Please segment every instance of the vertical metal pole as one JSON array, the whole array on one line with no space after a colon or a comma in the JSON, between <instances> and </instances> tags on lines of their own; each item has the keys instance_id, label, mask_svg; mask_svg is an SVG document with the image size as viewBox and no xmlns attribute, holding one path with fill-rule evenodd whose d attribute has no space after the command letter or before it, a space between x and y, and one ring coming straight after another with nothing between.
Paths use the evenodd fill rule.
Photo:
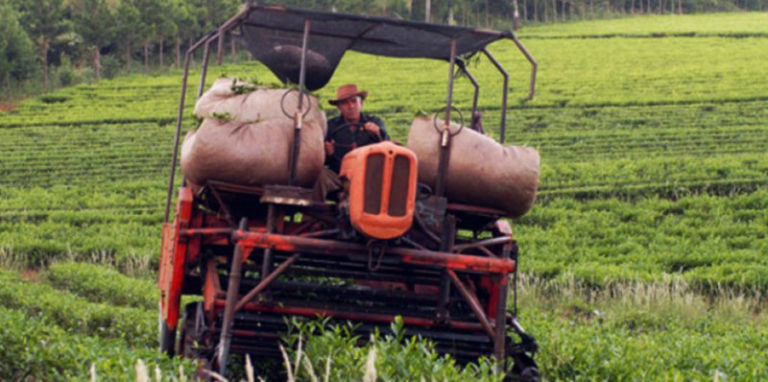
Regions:
<instances>
[{"instance_id":1,"label":"vertical metal pole","mask_svg":"<svg viewBox=\"0 0 768 382\"><path fill-rule=\"evenodd\" d=\"M445 191L445 178L447 170L450 153L450 123L454 78L454 74L456 55L456 38L451 41L449 73L449 82L444 124L441 134L439 158L436 184L435 187L435 194L438 196L443 196Z\"/></svg>"},{"instance_id":2,"label":"vertical metal pole","mask_svg":"<svg viewBox=\"0 0 768 382\"><path fill-rule=\"evenodd\" d=\"M185 69L183 77L180 101L177 118L177 123L175 135L171 169L170 177L168 187L164 221L166 224L169 220L170 208L172 196L177 160L180 137L187 86L190 64L195 46L192 46L187 52L185 58Z\"/></svg>"},{"instance_id":3,"label":"vertical metal pole","mask_svg":"<svg viewBox=\"0 0 768 382\"><path fill-rule=\"evenodd\" d=\"M496 311L495 324L494 353L498 362L503 362L505 358L506 329L506 316L509 282L509 278L507 273L499 274L496 284L499 289ZM502 250L502 259L509 259L514 245L513 243L506 243ZM515 273L517 270L517 263L515 263Z\"/></svg>"},{"instance_id":4,"label":"vertical metal pole","mask_svg":"<svg viewBox=\"0 0 768 382\"><path fill-rule=\"evenodd\" d=\"M479 96L480 85L479 84L474 77L466 67L466 64L462 61L458 61L457 63L460 69L468 78L473 85L474 89L475 89L473 98L472 113L472 117L473 119L476 112L477 112ZM473 124L472 128L475 129L475 127Z\"/></svg>"},{"instance_id":5,"label":"vertical metal pole","mask_svg":"<svg viewBox=\"0 0 768 382\"><path fill-rule=\"evenodd\" d=\"M225 33L222 33L222 31L220 27L218 35L217 52L217 65L222 65L223 61L223 49L224 39Z\"/></svg>"},{"instance_id":6,"label":"vertical metal pole","mask_svg":"<svg viewBox=\"0 0 768 382\"><path fill-rule=\"evenodd\" d=\"M513 313L516 317L518 313L518 292L517 288L518 284L518 268L519 262L518 264L519 259L518 254L518 248L516 243L513 243L511 249L512 257L515 262L515 269L513 275Z\"/></svg>"},{"instance_id":7,"label":"vertical metal pole","mask_svg":"<svg viewBox=\"0 0 768 382\"><path fill-rule=\"evenodd\" d=\"M293 149L291 155L289 185L294 185L296 174L296 170L300 147L300 133L303 123L303 101L305 93L306 58L310 28L310 20L305 18L304 27L304 32L303 36L301 57L299 83L299 95L298 106L294 116L294 130Z\"/></svg>"},{"instance_id":8,"label":"vertical metal pole","mask_svg":"<svg viewBox=\"0 0 768 382\"><path fill-rule=\"evenodd\" d=\"M271 263L272 247L270 246L264 250L261 273L260 277L262 281L270 274L271 270ZM275 205L271 203L268 205L267 218L267 233L271 234L275 232L276 218ZM264 293L267 293L266 289Z\"/></svg>"},{"instance_id":9,"label":"vertical metal pole","mask_svg":"<svg viewBox=\"0 0 768 382\"><path fill-rule=\"evenodd\" d=\"M445 123L447 129L450 125L450 121L454 80L454 75L456 55L456 39L454 38L451 42L450 54L449 77L448 93L447 97L446 106Z\"/></svg>"},{"instance_id":10,"label":"vertical metal pole","mask_svg":"<svg viewBox=\"0 0 768 382\"><path fill-rule=\"evenodd\" d=\"M204 48L204 52L202 60L202 70L201 77L199 85L197 98L199 99L202 95L204 91L205 82L208 68L209 64L210 52L210 43L218 37L218 31L210 36L206 41Z\"/></svg>"},{"instance_id":11,"label":"vertical metal pole","mask_svg":"<svg viewBox=\"0 0 768 382\"><path fill-rule=\"evenodd\" d=\"M445 190L445 179L448 167L450 152L450 120L456 56L456 39L452 39L451 43L449 73L449 82L444 127L442 131L439 156L438 169L435 191L436 195L443 197ZM450 279L447 271L443 271L441 276L440 291L440 298L438 302L437 312L438 320L448 320L448 306L450 298ZM440 249L445 252L451 250L453 246L453 239L455 236L455 220L451 215L446 215L442 223L442 231Z\"/></svg>"},{"instance_id":12,"label":"vertical metal pole","mask_svg":"<svg viewBox=\"0 0 768 382\"><path fill-rule=\"evenodd\" d=\"M509 79L509 75L507 72L495 58L485 47L483 50L484 54L490 59L493 64L502 75L503 77L503 84L502 105L501 112L500 135L500 143L504 143L505 139L506 121L507 102L508 98Z\"/></svg>"},{"instance_id":13,"label":"vertical metal pole","mask_svg":"<svg viewBox=\"0 0 768 382\"><path fill-rule=\"evenodd\" d=\"M303 105L303 94L305 90L306 64L306 57L308 46L308 41L311 24L309 19L305 19L304 26L302 45L301 60L300 66L299 89L302 96L298 101L298 110L300 113Z\"/></svg>"},{"instance_id":14,"label":"vertical metal pole","mask_svg":"<svg viewBox=\"0 0 768 382\"><path fill-rule=\"evenodd\" d=\"M218 29L218 64L221 65L222 64L223 56L224 38L227 32L232 29L236 27L240 23L242 19L246 18L249 14L251 10L252 4L248 3L239 13L231 18L221 25Z\"/></svg>"},{"instance_id":15,"label":"vertical metal pole","mask_svg":"<svg viewBox=\"0 0 768 382\"><path fill-rule=\"evenodd\" d=\"M529 99L533 99L535 91L535 86L538 64L536 60L532 56L525 47L519 40L516 35L513 34L511 37L514 42L518 48L524 55L529 62L530 62L532 66L532 70L529 89Z\"/></svg>"},{"instance_id":16,"label":"vertical metal pole","mask_svg":"<svg viewBox=\"0 0 768 382\"><path fill-rule=\"evenodd\" d=\"M447 270L443 270L440 283L440 297L438 301L437 312L438 321L446 322L449 318L448 306L450 301L451 285L451 280ZM451 252L455 243L456 221L455 217L451 215L446 215L443 222L440 246L440 251L445 252Z\"/></svg>"},{"instance_id":17,"label":"vertical metal pole","mask_svg":"<svg viewBox=\"0 0 768 382\"><path fill-rule=\"evenodd\" d=\"M241 278L241 274L244 252L243 247L238 243L236 243L234 252L226 295L226 301L218 352L217 362L219 367L219 374L224 376L226 372L226 368L230 350L235 309L234 309L239 297L239 290ZM247 221L244 217L240 223L240 231L247 229Z\"/></svg>"}]
</instances>

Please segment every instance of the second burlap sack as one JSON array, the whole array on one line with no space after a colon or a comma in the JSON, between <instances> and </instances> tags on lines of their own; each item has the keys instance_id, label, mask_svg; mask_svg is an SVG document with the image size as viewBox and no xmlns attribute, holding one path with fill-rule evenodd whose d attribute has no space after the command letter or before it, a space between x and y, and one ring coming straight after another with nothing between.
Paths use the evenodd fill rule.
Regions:
<instances>
[{"instance_id":1,"label":"second burlap sack","mask_svg":"<svg viewBox=\"0 0 768 382\"><path fill-rule=\"evenodd\" d=\"M535 202L539 178L539 154L534 148L520 146L503 146L491 138L465 127L460 133L452 137L450 156L445 182L445 195L450 202L461 203L489 207L505 211L511 217L519 217L529 211ZM432 187L436 184L441 134L435 129L432 118L425 117L414 119L408 138L407 147L415 152L419 160L418 173L419 181ZM458 131L458 125L452 125L451 131ZM438 120L437 125L442 127L443 121Z\"/></svg>"}]
</instances>

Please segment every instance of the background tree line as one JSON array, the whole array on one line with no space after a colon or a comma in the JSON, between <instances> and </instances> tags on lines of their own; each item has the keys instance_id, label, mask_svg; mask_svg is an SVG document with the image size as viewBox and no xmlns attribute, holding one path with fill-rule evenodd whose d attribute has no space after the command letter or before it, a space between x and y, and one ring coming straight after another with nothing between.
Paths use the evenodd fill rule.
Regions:
<instances>
[{"instance_id":1,"label":"background tree line","mask_svg":"<svg viewBox=\"0 0 768 382\"><path fill-rule=\"evenodd\" d=\"M68 85L81 79L94 80L137 69L136 63L142 64L141 70L148 71L155 67L179 66L182 51L197 38L236 13L244 0L0 0L0 88L6 98L20 92L24 84L32 84L32 91L48 89L53 84ZM615 17L636 14L662 14L749 10L768 10L768 0L284 0L280 4L316 9L374 15L383 15L405 19L464 25L509 28L538 23L565 22L573 20Z\"/></svg>"}]
</instances>

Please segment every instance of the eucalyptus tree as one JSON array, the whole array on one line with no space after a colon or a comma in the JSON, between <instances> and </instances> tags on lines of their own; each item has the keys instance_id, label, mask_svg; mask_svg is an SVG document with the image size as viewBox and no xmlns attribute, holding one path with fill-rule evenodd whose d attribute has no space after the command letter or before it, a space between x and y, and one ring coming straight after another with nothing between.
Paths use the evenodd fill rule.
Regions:
<instances>
[{"instance_id":1,"label":"eucalyptus tree","mask_svg":"<svg viewBox=\"0 0 768 382\"><path fill-rule=\"evenodd\" d=\"M162 39L161 37L165 32L167 15L165 14L168 3L164 0L125 0L132 2L133 6L139 10L140 15L135 36L138 43L142 44L143 49L144 67L145 71L149 71L149 65L150 45L155 42Z\"/></svg>"},{"instance_id":2,"label":"eucalyptus tree","mask_svg":"<svg viewBox=\"0 0 768 382\"><path fill-rule=\"evenodd\" d=\"M124 59L126 64L126 68L130 71L132 61L133 43L141 40L140 36L143 32L144 26L141 22L141 13L133 0L122 0L117 4L116 11L117 16L115 25L116 29L116 40L117 45L122 47L124 54Z\"/></svg>"},{"instance_id":3,"label":"eucalyptus tree","mask_svg":"<svg viewBox=\"0 0 768 382\"><path fill-rule=\"evenodd\" d=\"M20 22L37 48L43 68L43 85L47 90L49 87L49 61L48 56L50 51L51 45L57 37L71 30L71 21L65 18L65 5L64 0L15 0L15 4L20 14Z\"/></svg>"},{"instance_id":4,"label":"eucalyptus tree","mask_svg":"<svg viewBox=\"0 0 768 382\"><path fill-rule=\"evenodd\" d=\"M201 16L200 8L193 3L186 0L170 0L170 15L175 26L175 36L171 36L175 39L175 66L179 68L181 60L181 47L182 41L194 39L202 33L202 29L198 21Z\"/></svg>"},{"instance_id":5,"label":"eucalyptus tree","mask_svg":"<svg viewBox=\"0 0 768 382\"><path fill-rule=\"evenodd\" d=\"M93 49L93 63L96 81L100 80L101 64L101 58L100 51L102 47L109 45L113 42L118 31L115 21L115 7L110 5L107 0L73 0L69 3L72 10L71 14L74 24L75 31L81 36L85 44L89 46Z\"/></svg>"}]
</instances>

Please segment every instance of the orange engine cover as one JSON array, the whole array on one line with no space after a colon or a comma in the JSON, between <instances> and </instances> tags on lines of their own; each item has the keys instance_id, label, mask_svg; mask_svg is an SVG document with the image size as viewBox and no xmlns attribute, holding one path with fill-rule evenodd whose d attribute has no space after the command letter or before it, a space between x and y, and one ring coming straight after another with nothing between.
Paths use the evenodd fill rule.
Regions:
<instances>
[{"instance_id":1,"label":"orange engine cover","mask_svg":"<svg viewBox=\"0 0 768 382\"><path fill-rule=\"evenodd\" d=\"M412 224L417 184L417 158L411 150L388 141L353 149L343 158L340 175L349 181L349 210L351 223L355 229L367 236L378 239L391 239L402 235L409 230Z\"/></svg>"}]
</instances>

